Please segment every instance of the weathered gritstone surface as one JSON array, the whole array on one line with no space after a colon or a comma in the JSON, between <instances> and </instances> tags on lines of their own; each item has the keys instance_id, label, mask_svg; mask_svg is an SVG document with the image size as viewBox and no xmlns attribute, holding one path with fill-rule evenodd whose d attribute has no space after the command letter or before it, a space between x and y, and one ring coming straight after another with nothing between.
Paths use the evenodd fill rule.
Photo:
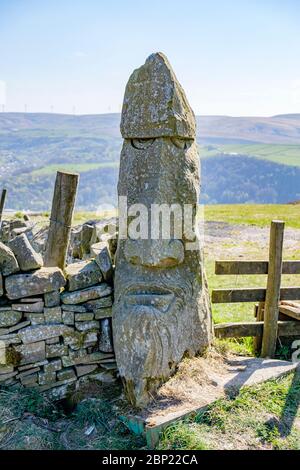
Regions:
<instances>
[{"instance_id":1,"label":"weathered gritstone surface","mask_svg":"<svg viewBox=\"0 0 300 470\"><path fill-rule=\"evenodd\" d=\"M43 267L42 256L36 252L27 237L24 230L0 245L0 386L16 386L33 387L49 394L55 399L62 399L84 382L91 379L106 382L114 382L117 371L111 337L111 310L113 290L112 283L113 264L108 242L102 240L98 245L94 259L78 260L67 267L64 273L58 268Z\"/></svg>"}]
</instances>

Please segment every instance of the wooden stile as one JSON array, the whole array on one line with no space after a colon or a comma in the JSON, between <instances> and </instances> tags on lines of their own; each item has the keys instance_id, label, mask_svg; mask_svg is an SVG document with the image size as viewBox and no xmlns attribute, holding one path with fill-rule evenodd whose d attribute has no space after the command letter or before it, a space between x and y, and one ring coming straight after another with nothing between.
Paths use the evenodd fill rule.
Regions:
<instances>
[{"instance_id":1,"label":"wooden stile","mask_svg":"<svg viewBox=\"0 0 300 470\"><path fill-rule=\"evenodd\" d=\"M300 261L282 261L283 236L284 232L284 221L272 221L270 232L269 261L225 260L215 261L215 273L219 275L267 275L267 288L246 288L216 289L212 291L212 303L259 302L255 306L254 315L257 321L215 325L215 337L224 338L250 336L254 336L254 345L257 352L261 351L262 357L274 357L276 346L277 336L295 336L300 335L300 304L293 301L300 299L300 287L280 287L282 274L300 274Z\"/></svg>"},{"instance_id":2,"label":"wooden stile","mask_svg":"<svg viewBox=\"0 0 300 470\"><path fill-rule=\"evenodd\" d=\"M300 306L297 308L291 306L285 305L280 305L279 308L279 312L283 314L293 318L297 320L300 320Z\"/></svg>"}]
</instances>

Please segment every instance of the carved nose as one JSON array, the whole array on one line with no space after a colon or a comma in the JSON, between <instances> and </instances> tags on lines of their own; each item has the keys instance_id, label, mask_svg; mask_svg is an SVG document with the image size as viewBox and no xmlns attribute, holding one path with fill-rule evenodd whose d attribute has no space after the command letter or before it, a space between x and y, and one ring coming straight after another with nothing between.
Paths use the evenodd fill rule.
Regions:
<instances>
[{"instance_id":1,"label":"carved nose","mask_svg":"<svg viewBox=\"0 0 300 470\"><path fill-rule=\"evenodd\" d=\"M125 243L125 248L124 252L126 260L132 264L139 265L147 267L162 268L175 267L184 261L184 246L182 240L137 240L127 239Z\"/></svg>"}]
</instances>

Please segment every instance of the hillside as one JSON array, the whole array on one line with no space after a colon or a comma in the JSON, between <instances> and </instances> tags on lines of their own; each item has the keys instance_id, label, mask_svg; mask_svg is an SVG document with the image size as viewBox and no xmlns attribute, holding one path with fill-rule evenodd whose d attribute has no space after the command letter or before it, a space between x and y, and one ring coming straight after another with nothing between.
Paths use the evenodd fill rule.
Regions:
<instances>
[{"instance_id":1,"label":"hillside","mask_svg":"<svg viewBox=\"0 0 300 470\"><path fill-rule=\"evenodd\" d=\"M77 116L40 113L0 113L0 188L6 186L10 192L6 207L15 209L48 210L51 202L55 174L58 169L80 172L80 184L77 202L77 209L95 210L102 204L111 204L116 202L116 185L118 174L119 155L122 140L119 131L120 114L89 115ZM202 163L202 201L208 203L283 203L300 199L300 114L266 117L197 116L198 132L197 137Z\"/></svg>"}]
</instances>

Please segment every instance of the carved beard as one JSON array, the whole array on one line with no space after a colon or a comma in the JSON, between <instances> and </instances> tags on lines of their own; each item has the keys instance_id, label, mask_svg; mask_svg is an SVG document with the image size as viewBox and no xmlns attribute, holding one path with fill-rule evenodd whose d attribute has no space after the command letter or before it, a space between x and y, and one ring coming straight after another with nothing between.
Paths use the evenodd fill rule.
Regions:
<instances>
[{"instance_id":1,"label":"carved beard","mask_svg":"<svg viewBox=\"0 0 300 470\"><path fill-rule=\"evenodd\" d=\"M129 310L124 304L119 311L117 329L116 333L120 339L123 330L127 332L126 342L124 345L122 362L126 363L130 360L134 361L134 369L137 376L145 378L150 377L159 377L168 376L169 370L169 362L166 353L171 351L176 345L176 336L174 339L172 333L178 329L178 319L174 309L169 313L165 314L150 306L142 305L135 306ZM120 366L120 372L122 376L122 371Z\"/></svg>"},{"instance_id":2,"label":"carved beard","mask_svg":"<svg viewBox=\"0 0 300 470\"><path fill-rule=\"evenodd\" d=\"M119 372L123 380L126 392L130 401L137 406L142 406L149 401L149 391L154 390L174 372L176 364L181 360L185 350L182 346L183 340L179 333L185 329L187 321L187 313L190 318L195 314L196 305L192 293L192 285L185 282L184 297L177 292L174 300L166 313L161 310L150 305L126 305L126 296L120 296L118 301L114 306L115 315L114 326L114 335L118 338L119 347L116 353ZM187 305L191 306L188 313L184 311ZM132 372L128 377L128 370ZM130 361L131 367L127 368ZM122 351L121 356L118 351Z\"/></svg>"}]
</instances>

